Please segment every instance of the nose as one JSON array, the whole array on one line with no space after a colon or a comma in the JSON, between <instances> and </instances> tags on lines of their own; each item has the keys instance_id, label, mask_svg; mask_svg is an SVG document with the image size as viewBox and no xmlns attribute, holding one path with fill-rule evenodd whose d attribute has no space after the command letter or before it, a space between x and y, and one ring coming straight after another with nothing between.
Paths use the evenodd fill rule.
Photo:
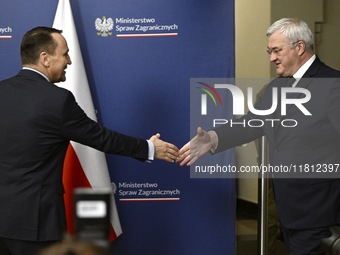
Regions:
<instances>
[{"instance_id":1,"label":"nose","mask_svg":"<svg viewBox=\"0 0 340 255\"><path fill-rule=\"evenodd\" d=\"M269 57L271 58L269 58L270 62L273 62L277 60L277 55L272 52L271 52Z\"/></svg>"}]
</instances>

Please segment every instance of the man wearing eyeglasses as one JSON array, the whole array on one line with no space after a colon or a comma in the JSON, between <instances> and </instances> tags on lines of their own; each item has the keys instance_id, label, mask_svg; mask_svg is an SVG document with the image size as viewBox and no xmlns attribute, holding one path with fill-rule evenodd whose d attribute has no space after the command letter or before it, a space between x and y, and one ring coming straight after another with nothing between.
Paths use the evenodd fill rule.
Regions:
<instances>
[{"instance_id":1,"label":"man wearing eyeglasses","mask_svg":"<svg viewBox=\"0 0 340 255\"><path fill-rule=\"evenodd\" d=\"M325 254L319 242L330 235L329 227L340 224L340 88L340 72L325 65L314 53L313 35L305 22L295 18L283 18L271 25L267 31L268 43L267 51L270 56L270 60L275 66L278 77L269 84L262 97L255 105L256 109L269 109L273 103L273 91L275 87L279 94L290 86L300 90L309 91L311 97L303 106L310 111L311 115L304 115L298 105L289 105L286 109L286 113L282 114L283 103L279 101L277 110L268 116L259 116L249 112L237 122L248 121L254 118L271 119L279 120L283 118L297 120L297 125L293 127L286 127L269 123L259 127L222 125L215 129L207 132L199 128L195 137L181 148L179 157L177 161L181 165L193 165L198 158L208 152L217 153L233 147L247 143L265 135L269 143L270 163L273 167L283 167L292 171L288 173L271 173L278 215L280 220L285 241L290 254L298 255L307 254ZM295 101L294 97L288 100Z\"/></svg>"}]
</instances>

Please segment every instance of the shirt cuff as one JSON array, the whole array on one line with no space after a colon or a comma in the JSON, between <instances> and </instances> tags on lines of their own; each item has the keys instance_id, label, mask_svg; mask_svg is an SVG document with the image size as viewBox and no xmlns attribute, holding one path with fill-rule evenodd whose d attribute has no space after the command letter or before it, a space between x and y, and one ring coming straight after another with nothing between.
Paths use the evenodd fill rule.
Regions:
<instances>
[{"instance_id":1,"label":"shirt cuff","mask_svg":"<svg viewBox=\"0 0 340 255\"><path fill-rule=\"evenodd\" d=\"M154 148L154 144L149 140L147 140L148 144L148 160L154 160L154 150L155 152Z\"/></svg>"}]
</instances>

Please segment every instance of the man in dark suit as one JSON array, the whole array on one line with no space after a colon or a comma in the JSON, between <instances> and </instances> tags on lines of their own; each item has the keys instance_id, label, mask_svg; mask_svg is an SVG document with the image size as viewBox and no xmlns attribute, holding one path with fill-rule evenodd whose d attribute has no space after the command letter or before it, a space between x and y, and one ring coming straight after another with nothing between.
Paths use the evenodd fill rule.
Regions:
<instances>
[{"instance_id":1,"label":"man in dark suit","mask_svg":"<svg viewBox=\"0 0 340 255\"><path fill-rule=\"evenodd\" d=\"M311 98L300 105L287 105L286 115L282 114L280 101L277 110L268 116L259 116L250 112L241 118L246 123L252 119L272 119L276 122L266 122L262 127L252 127L248 125L223 125L213 130L206 132L199 128L195 137L180 149L180 156L177 161L182 165L191 165L200 157L209 151L216 153L241 144L247 143L265 135L269 144L270 162L271 166L292 167L300 175L289 174L282 172L272 174L273 185L278 215L282 225L284 238L290 254L325 254L320 246L320 240L330 235L329 226L340 225L340 166L340 72L333 69L324 64L313 52L313 36L306 23L300 20L287 18L276 21L267 31L270 60L275 66L279 77L271 82L261 98L257 102L254 108L261 110L271 109L273 88L277 88L279 96L288 85L310 92ZM282 125L282 118L286 119L295 120L293 127ZM325 167L322 176L316 169L321 166ZM287 84L293 80L293 84ZM292 95L287 94L288 99ZM308 94L299 93L303 96Z\"/></svg>"},{"instance_id":2,"label":"man in dark suit","mask_svg":"<svg viewBox=\"0 0 340 255\"><path fill-rule=\"evenodd\" d=\"M71 62L68 52L67 43L60 30L44 27L38 27L29 31L24 35L21 45L21 56L23 68L16 76L0 82L0 208L0 255L33 255L40 249L54 241L61 240L65 232L66 227L63 197L62 172L64 159L69 142L72 140L105 152L134 158L143 161L158 159L173 163L178 155L177 147L161 140L159 134L154 135L148 140L127 136L104 127L89 118L76 102L72 93L53 84L66 79L65 70Z\"/></svg>"}]
</instances>

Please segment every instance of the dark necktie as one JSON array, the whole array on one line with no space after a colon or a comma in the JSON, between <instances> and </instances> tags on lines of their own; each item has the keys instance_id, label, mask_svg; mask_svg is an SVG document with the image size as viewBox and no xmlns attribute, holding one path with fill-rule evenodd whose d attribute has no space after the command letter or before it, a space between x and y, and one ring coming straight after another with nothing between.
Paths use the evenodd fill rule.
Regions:
<instances>
[{"instance_id":1,"label":"dark necktie","mask_svg":"<svg viewBox=\"0 0 340 255\"><path fill-rule=\"evenodd\" d=\"M292 87L292 86L296 80L295 79L293 76L288 76L290 77L285 77L286 81L284 82L283 83L283 87ZM278 101L279 101L278 103L279 107L276 111L275 115L277 119L281 120L283 117L280 112L281 112L281 97L279 97ZM275 131L279 125L279 124L277 121L274 125Z\"/></svg>"},{"instance_id":2,"label":"dark necktie","mask_svg":"<svg viewBox=\"0 0 340 255\"><path fill-rule=\"evenodd\" d=\"M287 80L286 87L292 87L292 86L295 82L296 81L295 78L291 76L292 77L287 77Z\"/></svg>"}]
</instances>

